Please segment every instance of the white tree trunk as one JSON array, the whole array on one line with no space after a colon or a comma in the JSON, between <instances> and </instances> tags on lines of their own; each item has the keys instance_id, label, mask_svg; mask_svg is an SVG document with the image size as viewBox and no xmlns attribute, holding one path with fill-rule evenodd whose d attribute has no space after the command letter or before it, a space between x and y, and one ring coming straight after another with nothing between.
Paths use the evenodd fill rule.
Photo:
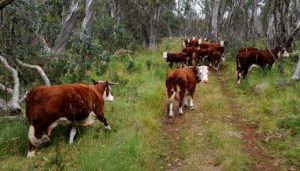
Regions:
<instances>
[{"instance_id":1,"label":"white tree trunk","mask_svg":"<svg viewBox=\"0 0 300 171\"><path fill-rule=\"evenodd\" d=\"M66 17L62 25L62 26L61 30L56 39L54 45L53 50L57 52L65 51L64 50L64 49L66 45L72 30L73 30L74 24L77 17L77 16L79 9L79 0L76 0L76 2L73 0L71 5L69 14Z\"/></svg>"},{"instance_id":2,"label":"white tree trunk","mask_svg":"<svg viewBox=\"0 0 300 171\"><path fill-rule=\"evenodd\" d=\"M214 0L214 1L213 5L214 3L212 14L211 26L212 28L211 32L211 36L214 41L218 40L218 33L219 35L218 28L218 17L220 2L220 0Z\"/></svg>"},{"instance_id":3,"label":"white tree trunk","mask_svg":"<svg viewBox=\"0 0 300 171\"><path fill-rule=\"evenodd\" d=\"M150 49L156 49L157 47L157 31L159 24L160 14L161 10L161 6L160 4L156 4L154 8L154 13L152 19L151 17L150 28Z\"/></svg>"},{"instance_id":4,"label":"white tree trunk","mask_svg":"<svg viewBox=\"0 0 300 171\"><path fill-rule=\"evenodd\" d=\"M96 2L93 0L86 0L85 15L85 17L82 23L82 30L85 34L90 35L91 33L92 26L94 17L95 16Z\"/></svg>"},{"instance_id":5,"label":"white tree trunk","mask_svg":"<svg viewBox=\"0 0 300 171\"><path fill-rule=\"evenodd\" d=\"M25 63L24 63L21 61L17 59L18 64L19 64L24 67L34 69L36 69L43 80L46 86L51 86L51 84L47 76L42 68L38 65L32 65Z\"/></svg>"},{"instance_id":6,"label":"white tree trunk","mask_svg":"<svg viewBox=\"0 0 300 171\"><path fill-rule=\"evenodd\" d=\"M291 79L294 80L298 80L296 81L300 80L300 57L299 55L299 59L297 65L297 66L293 75Z\"/></svg>"},{"instance_id":7,"label":"white tree trunk","mask_svg":"<svg viewBox=\"0 0 300 171\"><path fill-rule=\"evenodd\" d=\"M9 110L21 110L21 108L18 102L19 100L19 90L20 84L18 74L16 70L9 65L7 61L4 57L0 55L0 60L4 65L5 68L9 70L12 74L14 82L14 86L12 96L10 100L8 102L7 106Z\"/></svg>"}]
</instances>

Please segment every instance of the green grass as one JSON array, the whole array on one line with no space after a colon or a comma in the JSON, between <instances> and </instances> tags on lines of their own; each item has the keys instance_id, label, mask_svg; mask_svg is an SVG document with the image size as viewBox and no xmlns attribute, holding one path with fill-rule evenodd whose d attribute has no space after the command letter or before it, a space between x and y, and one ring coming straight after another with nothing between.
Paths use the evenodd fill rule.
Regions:
<instances>
[{"instance_id":1,"label":"green grass","mask_svg":"<svg viewBox=\"0 0 300 171\"><path fill-rule=\"evenodd\" d=\"M86 72L86 76L97 79L107 79L117 81L121 84L113 87L113 94L116 98L113 102L105 104L105 113L108 121L112 128L111 132L105 132L103 124L99 122L91 127L84 129L78 129L78 134L73 145L68 145L68 132L66 128L59 127L55 129L51 139L51 145L38 148L36 157L30 159L26 158L27 148L27 136L28 126L26 121L7 123L0 123L0 170L30 170L35 169L42 170L46 169L57 170L158 170L165 167L160 156L163 151L161 134L161 112L166 99L164 82L167 66L162 59L162 51L153 52L152 51L139 51L132 55L133 63L127 55L113 58L105 75L101 77L97 77L98 68L94 66ZM177 41L164 41L162 49L174 50L180 48L180 43Z\"/></svg>"}]
</instances>

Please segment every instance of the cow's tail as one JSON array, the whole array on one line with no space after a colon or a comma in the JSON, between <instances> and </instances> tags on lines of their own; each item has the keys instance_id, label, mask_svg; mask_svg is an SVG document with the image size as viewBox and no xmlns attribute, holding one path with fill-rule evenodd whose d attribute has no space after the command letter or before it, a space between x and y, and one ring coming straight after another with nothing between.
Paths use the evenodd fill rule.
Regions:
<instances>
[{"instance_id":1,"label":"cow's tail","mask_svg":"<svg viewBox=\"0 0 300 171\"><path fill-rule=\"evenodd\" d=\"M166 80L166 84L168 91L168 97L169 95L168 99L168 103L174 102L175 98L176 100L177 94L177 90L176 83L174 78L171 77Z\"/></svg>"}]
</instances>

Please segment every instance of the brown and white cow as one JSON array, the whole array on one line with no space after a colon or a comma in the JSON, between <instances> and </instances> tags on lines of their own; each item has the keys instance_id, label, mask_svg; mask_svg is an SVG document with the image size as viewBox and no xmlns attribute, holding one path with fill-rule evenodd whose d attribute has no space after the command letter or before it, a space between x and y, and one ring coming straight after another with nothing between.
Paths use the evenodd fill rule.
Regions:
<instances>
[{"instance_id":1,"label":"brown and white cow","mask_svg":"<svg viewBox=\"0 0 300 171\"><path fill-rule=\"evenodd\" d=\"M198 41L198 43L201 49L213 48L214 47L223 47L225 46L225 42L227 41L222 40L217 43L206 42L204 41L200 38Z\"/></svg>"},{"instance_id":2,"label":"brown and white cow","mask_svg":"<svg viewBox=\"0 0 300 171\"><path fill-rule=\"evenodd\" d=\"M251 67L255 66L262 67L266 67L269 69L273 66L274 62L280 57L289 57L289 53L282 47L277 47L271 50L265 49L267 50L252 51L242 52L237 54L236 58L237 72L237 83L240 84L241 78L246 78L246 76Z\"/></svg>"},{"instance_id":3,"label":"brown and white cow","mask_svg":"<svg viewBox=\"0 0 300 171\"><path fill-rule=\"evenodd\" d=\"M199 45L199 38L197 37L193 37L192 39L188 38L184 40L182 46L183 48L190 47L198 47Z\"/></svg>"},{"instance_id":4,"label":"brown and white cow","mask_svg":"<svg viewBox=\"0 0 300 171\"><path fill-rule=\"evenodd\" d=\"M167 62L169 63L170 68L172 68L174 63L180 64L180 67L185 66L186 66L188 61L190 60L188 56L188 53L184 52L175 53L163 52L163 59Z\"/></svg>"},{"instance_id":5,"label":"brown and white cow","mask_svg":"<svg viewBox=\"0 0 300 171\"><path fill-rule=\"evenodd\" d=\"M95 121L96 118L104 124L106 131L111 129L104 115L104 101L113 101L113 98L110 85L117 83L111 83L107 81L103 81L95 82L95 80L93 85L79 84L70 84L51 86L39 86L32 89L29 93L26 99L26 114L29 124L29 130L28 134L29 142L29 147L27 157L33 157L35 153L35 148L42 144L50 141L50 136L52 131L56 126L61 125L67 126L68 125L72 126L70 133L69 144L72 144L76 131L76 126L85 126L92 125Z\"/></svg>"},{"instance_id":6,"label":"brown and white cow","mask_svg":"<svg viewBox=\"0 0 300 171\"><path fill-rule=\"evenodd\" d=\"M197 66L195 67L188 67L172 70L167 73L166 84L167 91L168 97L168 113L170 117L174 116L173 109L173 107L175 99L180 101L179 102L179 114L183 114L183 102L185 99L185 104L191 108L189 109L194 109L193 98L197 83L202 82L207 83L208 81L208 67L206 66ZM189 104L187 104L187 101L186 96L190 97L189 98Z\"/></svg>"}]
</instances>

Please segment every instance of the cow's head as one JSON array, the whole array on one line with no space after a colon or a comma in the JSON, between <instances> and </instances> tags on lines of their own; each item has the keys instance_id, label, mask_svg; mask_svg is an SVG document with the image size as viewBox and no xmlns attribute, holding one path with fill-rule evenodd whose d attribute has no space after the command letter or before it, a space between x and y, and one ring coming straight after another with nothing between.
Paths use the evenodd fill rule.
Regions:
<instances>
[{"instance_id":1,"label":"cow's head","mask_svg":"<svg viewBox=\"0 0 300 171\"><path fill-rule=\"evenodd\" d=\"M220 40L219 42L221 47L224 47L225 45L225 41L224 40Z\"/></svg>"},{"instance_id":2,"label":"cow's head","mask_svg":"<svg viewBox=\"0 0 300 171\"><path fill-rule=\"evenodd\" d=\"M196 67L197 69L197 73L198 81L205 83L208 83L208 66L198 66Z\"/></svg>"},{"instance_id":3,"label":"cow's head","mask_svg":"<svg viewBox=\"0 0 300 171\"><path fill-rule=\"evenodd\" d=\"M111 82L107 81L98 81L92 80L94 85L94 86L98 87L96 88L101 94L102 92L103 98L106 101L113 101L114 99L114 98L111 93L112 92L111 85L117 85L118 83Z\"/></svg>"},{"instance_id":4,"label":"cow's head","mask_svg":"<svg viewBox=\"0 0 300 171\"><path fill-rule=\"evenodd\" d=\"M200 46L202 42L202 38L198 39L198 43Z\"/></svg>"},{"instance_id":5,"label":"cow's head","mask_svg":"<svg viewBox=\"0 0 300 171\"><path fill-rule=\"evenodd\" d=\"M163 59L166 60L167 60L168 54L168 52L163 52Z\"/></svg>"},{"instance_id":6,"label":"cow's head","mask_svg":"<svg viewBox=\"0 0 300 171\"><path fill-rule=\"evenodd\" d=\"M279 50L278 55L278 57L282 57L281 56L285 58L289 57L290 55L289 54L284 47L280 46L279 47L275 48Z\"/></svg>"}]
</instances>

